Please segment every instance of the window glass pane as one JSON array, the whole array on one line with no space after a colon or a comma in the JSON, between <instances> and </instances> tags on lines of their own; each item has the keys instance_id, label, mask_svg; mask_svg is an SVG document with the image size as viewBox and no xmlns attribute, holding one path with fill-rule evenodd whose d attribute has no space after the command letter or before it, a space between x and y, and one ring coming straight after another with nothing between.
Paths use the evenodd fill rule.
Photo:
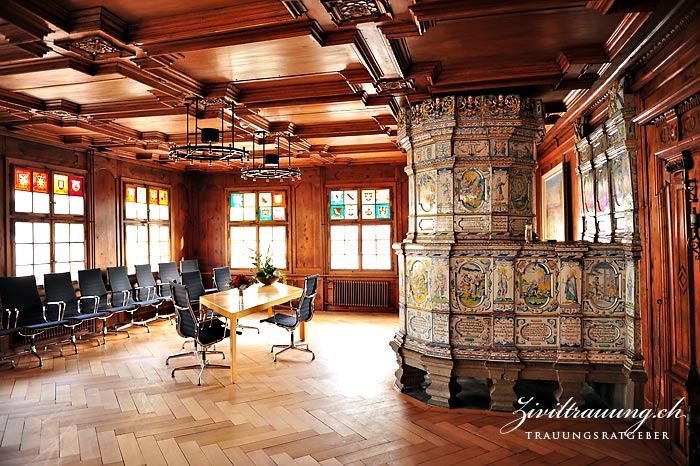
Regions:
<instances>
[{"instance_id":1,"label":"window glass pane","mask_svg":"<svg viewBox=\"0 0 700 466\"><path fill-rule=\"evenodd\" d=\"M57 242L66 242L70 241L70 225L63 223L56 223L54 226L54 240Z\"/></svg>"},{"instance_id":2,"label":"window glass pane","mask_svg":"<svg viewBox=\"0 0 700 466\"><path fill-rule=\"evenodd\" d=\"M149 210L150 220L159 220L160 218L160 206L156 204L150 204L149 206Z\"/></svg>"},{"instance_id":3,"label":"window glass pane","mask_svg":"<svg viewBox=\"0 0 700 466\"><path fill-rule=\"evenodd\" d=\"M68 243L55 243L55 260L58 262L68 262L70 259L70 247Z\"/></svg>"},{"instance_id":4,"label":"window glass pane","mask_svg":"<svg viewBox=\"0 0 700 466\"><path fill-rule=\"evenodd\" d=\"M39 243L50 243L50 223L34 223L34 242Z\"/></svg>"},{"instance_id":5,"label":"window glass pane","mask_svg":"<svg viewBox=\"0 0 700 466\"><path fill-rule=\"evenodd\" d=\"M84 243L70 243L70 261L84 261Z\"/></svg>"},{"instance_id":6,"label":"window glass pane","mask_svg":"<svg viewBox=\"0 0 700 466\"><path fill-rule=\"evenodd\" d=\"M376 254L376 242L373 240L369 240L363 239L362 246L362 255Z\"/></svg>"},{"instance_id":7,"label":"window glass pane","mask_svg":"<svg viewBox=\"0 0 700 466\"><path fill-rule=\"evenodd\" d=\"M42 244L34 244L34 259L35 263L50 263L51 257L51 252L50 244L40 243Z\"/></svg>"},{"instance_id":8,"label":"window glass pane","mask_svg":"<svg viewBox=\"0 0 700 466\"><path fill-rule=\"evenodd\" d=\"M70 224L70 240L73 242L84 242L84 224Z\"/></svg>"},{"instance_id":9,"label":"window glass pane","mask_svg":"<svg viewBox=\"0 0 700 466\"><path fill-rule=\"evenodd\" d=\"M44 275L50 273L51 273L51 264L39 264L34 266L34 274L36 278L37 285L44 285Z\"/></svg>"},{"instance_id":10,"label":"window glass pane","mask_svg":"<svg viewBox=\"0 0 700 466\"><path fill-rule=\"evenodd\" d=\"M55 272L69 272L70 270L70 263L68 262L57 262L54 267Z\"/></svg>"},{"instance_id":11,"label":"window glass pane","mask_svg":"<svg viewBox=\"0 0 700 466\"><path fill-rule=\"evenodd\" d=\"M136 206L136 218L141 219L147 219L147 209L148 205L147 204L143 204L137 203Z\"/></svg>"},{"instance_id":12,"label":"window glass pane","mask_svg":"<svg viewBox=\"0 0 700 466\"><path fill-rule=\"evenodd\" d=\"M356 241L345 241L345 245L344 249L346 255L353 255L358 253L358 242Z\"/></svg>"},{"instance_id":13,"label":"window glass pane","mask_svg":"<svg viewBox=\"0 0 700 466\"><path fill-rule=\"evenodd\" d=\"M70 267L71 275L72 280L77 280L78 278L78 272L81 270L85 270L85 263L83 262L72 262Z\"/></svg>"},{"instance_id":14,"label":"window glass pane","mask_svg":"<svg viewBox=\"0 0 700 466\"><path fill-rule=\"evenodd\" d=\"M38 193L34 192L33 195L33 213L49 213L50 211L49 207L50 203L49 193Z\"/></svg>"},{"instance_id":15,"label":"window glass pane","mask_svg":"<svg viewBox=\"0 0 700 466\"><path fill-rule=\"evenodd\" d=\"M128 219L133 219L137 217L137 213L136 204L135 202L126 202L125 205L125 217Z\"/></svg>"},{"instance_id":16,"label":"window glass pane","mask_svg":"<svg viewBox=\"0 0 700 466\"><path fill-rule=\"evenodd\" d=\"M21 191L15 191L15 212L32 212L33 203L32 202L33 196L31 192Z\"/></svg>"},{"instance_id":17,"label":"window glass pane","mask_svg":"<svg viewBox=\"0 0 700 466\"><path fill-rule=\"evenodd\" d=\"M34 267L31 265L17 265L15 275L19 277L33 275L34 271Z\"/></svg>"},{"instance_id":18,"label":"window glass pane","mask_svg":"<svg viewBox=\"0 0 700 466\"><path fill-rule=\"evenodd\" d=\"M362 263L362 267L365 269L376 269L377 263L377 259L376 255L365 255L363 252Z\"/></svg>"},{"instance_id":19,"label":"window glass pane","mask_svg":"<svg viewBox=\"0 0 700 466\"><path fill-rule=\"evenodd\" d=\"M339 225L334 225L330 227L330 233L331 241L335 241L344 239L344 227Z\"/></svg>"},{"instance_id":20,"label":"window glass pane","mask_svg":"<svg viewBox=\"0 0 700 466\"><path fill-rule=\"evenodd\" d=\"M160 227L159 240L162 242L169 242L170 238L170 233L169 226L162 226Z\"/></svg>"},{"instance_id":21,"label":"window glass pane","mask_svg":"<svg viewBox=\"0 0 700 466\"><path fill-rule=\"evenodd\" d=\"M340 255L344 254L344 242L342 241L334 241L332 240L330 244L330 250L331 256Z\"/></svg>"},{"instance_id":22,"label":"window glass pane","mask_svg":"<svg viewBox=\"0 0 700 466\"><path fill-rule=\"evenodd\" d=\"M391 249L391 242L388 240L378 240L377 243L377 253L384 254L390 254L392 250Z\"/></svg>"},{"instance_id":23,"label":"window glass pane","mask_svg":"<svg viewBox=\"0 0 700 466\"><path fill-rule=\"evenodd\" d=\"M383 239L390 240L391 238L391 226L389 225L377 225L375 226L376 230L376 238L379 239Z\"/></svg>"},{"instance_id":24,"label":"window glass pane","mask_svg":"<svg viewBox=\"0 0 700 466\"><path fill-rule=\"evenodd\" d=\"M169 207L166 205L161 205L159 206L160 210L160 219L163 220L169 220Z\"/></svg>"},{"instance_id":25,"label":"window glass pane","mask_svg":"<svg viewBox=\"0 0 700 466\"><path fill-rule=\"evenodd\" d=\"M377 258L377 269L384 270L390 270L392 266L391 260L392 256L390 255L378 255Z\"/></svg>"},{"instance_id":26,"label":"window glass pane","mask_svg":"<svg viewBox=\"0 0 700 466\"><path fill-rule=\"evenodd\" d=\"M69 214L70 212L69 201L69 197L66 193L66 195L54 195L54 214Z\"/></svg>"},{"instance_id":27,"label":"window glass pane","mask_svg":"<svg viewBox=\"0 0 700 466\"><path fill-rule=\"evenodd\" d=\"M33 224L29 222L15 222L15 239L17 243L29 243L33 242Z\"/></svg>"},{"instance_id":28,"label":"window glass pane","mask_svg":"<svg viewBox=\"0 0 700 466\"><path fill-rule=\"evenodd\" d=\"M350 240L357 240L358 238L358 227L353 225L348 225L350 226L345 226L345 239Z\"/></svg>"},{"instance_id":29,"label":"window glass pane","mask_svg":"<svg viewBox=\"0 0 700 466\"><path fill-rule=\"evenodd\" d=\"M70 215L84 215L84 198L81 196L70 196Z\"/></svg>"},{"instance_id":30,"label":"window glass pane","mask_svg":"<svg viewBox=\"0 0 700 466\"><path fill-rule=\"evenodd\" d=\"M271 241L272 239L272 228L270 227L260 227L259 232L259 238L261 245L263 242L267 243ZM266 250L261 248L261 253L262 253L266 252L264 251Z\"/></svg>"},{"instance_id":31,"label":"window glass pane","mask_svg":"<svg viewBox=\"0 0 700 466\"><path fill-rule=\"evenodd\" d=\"M15 249L16 258L15 261L17 266L20 266L33 264L34 253L34 249L32 244L16 244Z\"/></svg>"}]
</instances>

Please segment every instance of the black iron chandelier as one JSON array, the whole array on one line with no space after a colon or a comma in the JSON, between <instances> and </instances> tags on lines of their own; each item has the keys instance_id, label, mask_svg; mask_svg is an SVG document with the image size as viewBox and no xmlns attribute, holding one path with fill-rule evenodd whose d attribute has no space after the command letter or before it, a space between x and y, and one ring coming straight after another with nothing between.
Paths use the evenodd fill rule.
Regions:
<instances>
[{"instance_id":1,"label":"black iron chandelier","mask_svg":"<svg viewBox=\"0 0 700 466\"><path fill-rule=\"evenodd\" d=\"M270 133L263 130L260 131L255 131L253 135L253 148L249 160L252 162L251 167L242 169L241 175L243 179L251 179L255 181L258 179L264 179L268 181L272 179L277 179L281 181L287 179L294 181L301 178L300 170L291 167L291 133L285 132L287 143L286 156L282 152L281 146L283 142L281 133L276 133L276 151L266 152L266 140ZM283 158L287 158L287 166L281 166L279 160ZM262 147L260 151L256 151L256 139L259 140Z\"/></svg>"},{"instance_id":2,"label":"black iron chandelier","mask_svg":"<svg viewBox=\"0 0 700 466\"><path fill-rule=\"evenodd\" d=\"M190 111L191 99L185 102L187 130L186 145L173 145L170 149L168 157L177 161L181 159L188 160L193 165L195 161L206 162L211 166L213 162L225 162L229 165L231 161L243 161L248 159L248 151L243 148L235 148L235 104L231 101L231 129L230 134L231 144L224 144L224 116L226 105L221 106L221 129L213 128L199 128L199 117L200 103L206 108L208 101L196 96L194 100L195 113L194 130L190 134Z\"/></svg>"}]
</instances>

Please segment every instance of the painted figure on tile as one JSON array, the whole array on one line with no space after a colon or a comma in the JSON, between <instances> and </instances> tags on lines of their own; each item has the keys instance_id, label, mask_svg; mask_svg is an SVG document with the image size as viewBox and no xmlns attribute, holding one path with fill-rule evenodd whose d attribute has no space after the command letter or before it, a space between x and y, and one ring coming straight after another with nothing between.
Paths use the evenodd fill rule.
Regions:
<instances>
[{"instance_id":1,"label":"painted figure on tile","mask_svg":"<svg viewBox=\"0 0 700 466\"><path fill-rule=\"evenodd\" d=\"M619 282L620 277L613 266L609 263L601 262L594 266L588 276L588 287L587 296L595 307L603 309L608 309L617 303L620 296Z\"/></svg>"},{"instance_id":2,"label":"painted figure on tile","mask_svg":"<svg viewBox=\"0 0 700 466\"><path fill-rule=\"evenodd\" d=\"M469 308L475 307L482 303L485 293L485 275L481 267L474 263L465 263L458 271L458 286L457 295L460 303Z\"/></svg>"},{"instance_id":3,"label":"painted figure on tile","mask_svg":"<svg viewBox=\"0 0 700 466\"><path fill-rule=\"evenodd\" d=\"M572 267L569 272L565 285L565 302L578 304L579 303L576 272Z\"/></svg>"},{"instance_id":4,"label":"painted figure on tile","mask_svg":"<svg viewBox=\"0 0 700 466\"><path fill-rule=\"evenodd\" d=\"M493 200L494 204L506 205L507 201L506 197L507 181L508 183L507 175L507 171L499 169L494 169L493 174Z\"/></svg>"},{"instance_id":5,"label":"painted figure on tile","mask_svg":"<svg viewBox=\"0 0 700 466\"><path fill-rule=\"evenodd\" d=\"M437 273L435 278L436 282L435 296L440 300L447 296L447 286L448 280L444 270L440 269Z\"/></svg>"},{"instance_id":6,"label":"painted figure on tile","mask_svg":"<svg viewBox=\"0 0 700 466\"><path fill-rule=\"evenodd\" d=\"M508 276L505 268L501 267L498 273L498 280L497 297L499 301L503 301L508 295Z\"/></svg>"},{"instance_id":7,"label":"painted figure on tile","mask_svg":"<svg viewBox=\"0 0 700 466\"><path fill-rule=\"evenodd\" d=\"M526 303L533 307L538 308L545 306L551 297L551 274L548 269L543 263L535 262L527 265L523 271L521 279L521 295L524 299Z\"/></svg>"},{"instance_id":8,"label":"painted figure on tile","mask_svg":"<svg viewBox=\"0 0 700 466\"><path fill-rule=\"evenodd\" d=\"M414 299L418 303L423 303L426 299L428 295L427 272L425 265L421 261L417 261L412 264L410 271L409 288Z\"/></svg>"},{"instance_id":9,"label":"painted figure on tile","mask_svg":"<svg viewBox=\"0 0 700 466\"><path fill-rule=\"evenodd\" d=\"M459 199L465 207L472 210L477 209L482 206L485 200L485 180L482 174L476 170L468 170L462 175L461 186L461 191L459 195Z\"/></svg>"}]
</instances>

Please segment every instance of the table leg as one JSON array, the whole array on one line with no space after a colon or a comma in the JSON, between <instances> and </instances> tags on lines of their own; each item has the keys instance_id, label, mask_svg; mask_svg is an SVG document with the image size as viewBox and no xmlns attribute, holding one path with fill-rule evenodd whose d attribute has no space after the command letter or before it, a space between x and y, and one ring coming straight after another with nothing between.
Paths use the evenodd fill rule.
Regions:
<instances>
[{"instance_id":1,"label":"table leg","mask_svg":"<svg viewBox=\"0 0 700 466\"><path fill-rule=\"evenodd\" d=\"M237 370L236 343L236 339L235 322L233 326L230 333L230 378L232 383L235 383L237 380Z\"/></svg>"},{"instance_id":2,"label":"table leg","mask_svg":"<svg viewBox=\"0 0 700 466\"><path fill-rule=\"evenodd\" d=\"M268 315L269 317L273 315L273 309L274 308L270 307L268 309Z\"/></svg>"},{"instance_id":3,"label":"table leg","mask_svg":"<svg viewBox=\"0 0 700 466\"><path fill-rule=\"evenodd\" d=\"M301 341L305 341L306 339L306 322L301 322L299 328L299 336Z\"/></svg>"}]
</instances>

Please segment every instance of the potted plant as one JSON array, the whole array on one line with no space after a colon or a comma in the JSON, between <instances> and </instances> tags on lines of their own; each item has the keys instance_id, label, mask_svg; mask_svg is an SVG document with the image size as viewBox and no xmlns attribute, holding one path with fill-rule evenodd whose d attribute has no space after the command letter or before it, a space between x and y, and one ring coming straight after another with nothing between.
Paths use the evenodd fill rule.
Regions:
<instances>
[{"instance_id":1,"label":"potted plant","mask_svg":"<svg viewBox=\"0 0 700 466\"><path fill-rule=\"evenodd\" d=\"M253 251L254 253L252 257L255 269L255 276L258 281L264 285L271 285L279 280L284 284L286 281L286 277L283 272L272 264L272 257L268 247L268 249L264 256L257 251Z\"/></svg>"}]
</instances>

